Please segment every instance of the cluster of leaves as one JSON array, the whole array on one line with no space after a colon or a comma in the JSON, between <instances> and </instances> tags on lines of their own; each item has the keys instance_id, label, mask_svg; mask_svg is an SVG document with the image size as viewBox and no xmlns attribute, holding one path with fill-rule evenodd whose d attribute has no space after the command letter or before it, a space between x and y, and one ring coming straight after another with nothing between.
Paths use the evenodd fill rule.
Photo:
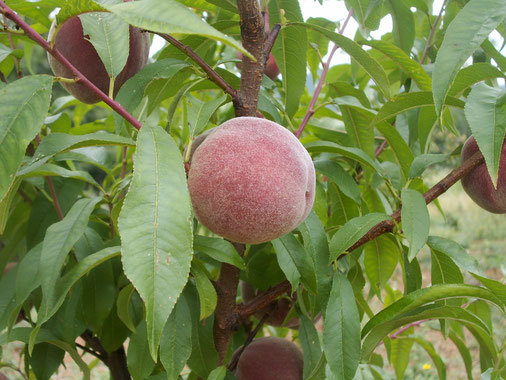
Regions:
<instances>
[{"instance_id":1,"label":"cluster of leaves","mask_svg":"<svg viewBox=\"0 0 506 380\"><path fill-rule=\"evenodd\" d=\"M245 342L251 326L243 325L233 334L225 363L219 363L213 336L213 323L219 295L213 286L224 263L237 267L243 280L263 291L286 280L299 292L294 310L300 320L300 329L294 333L304 351L304 379L384 378L384 360L375 350L382 343L397 377L402 379L413 344L420 345L433 360L440 378L446 378L445 364L430 342L416 334L415 326L426 320L438 320L442 336L453 341L462 355L469 380L473 378L470 346L475 339L480 348L480 372L488 379L506 375L503 331L496 334L489 316L493 307L504 317L506 286L482 275L478 263L457 242L429 234L430 219L423 193L429 189L422 176L426 168L460 152L430 153L432 132L439 127L447 134L460 134L464 127L454 122L463 111L493 178L497 178L500 149L506 129L506 92L497 84L505 78L506 60L488 38L495 29L504 38L505 5L502 0L445 1L443 17L432 15L432 0L345 0L360 28L353 41L336 32L336 24L324 18L303 19L297 0L270 0L266 6L270 23L283 25L272 51L282 74L275 82L264 76L258 99L258 111L295 132L308 112L314 113L300 138L313 157L318 175L314 211L296 231L266 244L248 246L242 258L232 244L209 233L193 219L181 152L196 135L235 116L231 98L186 55L169 44L156 53L147 66L123 86L115 100L143 125L139 131L102 103L92 107L67 96L53 97L53 77L33 71L32 61L40 47L9 20L0 31L0 133L0 274L9 263L18 263L0 278L0 343L25 342L25 373L33 372L38 379L48 379L59 367L67 351L89 379L90 369L80 356L91 351L112 369L111 360L129 339L126 364L133 379L232 378L224 366L234 350ZM159 33L175 34L236 90L241 78L235 63L241 24L235 0L144 0L125 4L115 1L13 0L4 2L26 20L37 33L46 34L51 26L50 14L59 6L58 24L81 12L106 9L124 22ZM347 250L374 226L387 220L402 203L401 224L352 251ZM120 71L127 32L120 34L102 51L112 62L109 73ZM351 63L331 66L323 79L320 65L330 46L336 45L351 57ZM430 254L431 274L424 289L417 255L422 249ZM377 41L369 36L389 14L394 28ZM309 316L323 314L323 332L318 332ZM309 110L312 94L308 87L318 87L316 107ZM396 270L402 273L402 290L390 279ZM464 284L464 271L470 273L481 285ZM99 31L89 36L92 41L105 42ZM30 74L19 78L20 61ZM270 334L286 335L286 329L270 329ZM85 338L86 347L75 345L78 337ZM473 54L473 62L462 67Z\"/></svg>"}]
</instances>

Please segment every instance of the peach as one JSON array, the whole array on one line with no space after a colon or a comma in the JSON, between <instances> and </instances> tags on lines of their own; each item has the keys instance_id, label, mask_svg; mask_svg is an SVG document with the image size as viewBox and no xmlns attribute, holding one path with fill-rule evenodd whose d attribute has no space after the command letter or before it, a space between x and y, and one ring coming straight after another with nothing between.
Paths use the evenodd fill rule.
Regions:
<instances>
[{"instance_id":1,"label":"peach","mask_svg":"<svg viewBox=\"0 0 506 380\"><path fill-rule=\"evenodd\" d=\"M271 80L275 80L280 73L279 67L278 67L274 57L271 52L265 64L264 71L265 75L269 77ZM242 59L242 53L238 52L240 53L237 53L237 58ZM242 63L238 63L237 66L240 71L242 68Z\"/></svg>"},{"instance_id":2,"label":"peach","mask_svg":"<svg viewBox=\"0 0 506 380\"><path fill-rule=\"evenodd\" d=\"M233 242L255 244L273 240L293 230L307 217L313 205L315 193L315 170L310 156L303 146L292 133L278 124L268 120L254 117L239 117L230 120L213 129L205 139L195 150L191 159L188 177L188 185L195 216L205 226L213 232Z\"/></svg>"},{"instance_id":3,"label":"peach","mask_svg":"<svg viewBox=\"0 0 506 380\"><path fill-rule=\"evenodd\" d=\"M109 92L109 76L104 65L94 47L84 36L81 22L78 16L74 16L62 24L55 38L55 48L66 58L88 79L107 95ZM125 66L115 80L114 97L124 83L147 64L150 44L149 34L144 32L137 28L130 26L129 33L130 38L129 45L129 55ZM97 103L101 99L82 83L60 83L69 93L82 102L90 104ZM49 62L52 70L57 77L73 78L73 74L51 55L49 55Z\"/></svg>"},{"instance_id":4,"label":"peach","mask_svg":"<svg viewBox=\"0 0 506 380\"><path fill-rule=\"evenodd\" d=\"M298 346L291 342L281 338L275 337L263 337L254 340L246 348L239 358L236 369L234 373L238 380L302 380L303 374L303 355ZM233 354L238 355L239 350Z\"/></svg>"},{"instance_id":5,"label":"peach","mask_svg":"<svg viewBox=\"0 0 506 380\"><path fill-rule=\"evenodd\" d=\"M492 180L484 163L475 168L474 170L462 179L462 185L465 191L475 203L484 209L492 213L502 214L506 213L506 139L503 143L500 158L497 188L494 188ZM474 137L472 135L464 145L461 154L463 162L468 159L479 149Z\"/></svg>"}]
</instances>

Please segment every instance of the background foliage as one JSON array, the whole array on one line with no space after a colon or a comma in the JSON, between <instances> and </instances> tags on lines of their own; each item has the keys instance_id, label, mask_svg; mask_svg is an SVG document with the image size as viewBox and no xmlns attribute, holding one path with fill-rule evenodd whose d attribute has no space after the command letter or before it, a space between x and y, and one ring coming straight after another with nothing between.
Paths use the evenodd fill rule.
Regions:
<instances>
[{"instance_id":1,"label":"background foliage","mask_svg":"<svg viewBox=\"0 0 506 380\"><path fill-rule=\"evenodd\" d=\"M269 16L270 28L282 24L272 51L282 74L274 81L265 76L257 96L259 112L295 132L311 154L318 174L316 199L312 214L292 233L262 245L238 247L214 235L192 219L182 151L197 135L237 115L232 99L242 83L235 53L240 46L240 8L234 0L143 0L125 4L115 1L15 0L0 2L3 22L0 28L0 294L0 355L9 342L21 342L23 361L20 366L7 355L0 363L10 373L44 380L60 369L66 352L87 379L97 373L96 362L82 359L92 355L107 366L113 378L158 379L234 378L226 368L235 349L244 343L258 323L254 301L244 305L239 290L236 309L219 303L226 274L234 273L272 299L298 291L289 319L299 316L300 329L265 327L257 335L276 335L295 341L304 349L304 379L375 379L426 376L408 364L421 357L435 368L439 378L453 378L438 342L445 339L457 348L462 378L506 378L504 320L506 289L501 271L485 271L489 258L477 260L469 243L471 233L497 243L491 249L499 267L504 256L505 216L479 213L482 226L470 231L466 219L476 217L455 189L451 200L426 205L428 189L442 193L431 169L437 165L441 176L456 166L465 134L475 135L492 178L497 178L499 156L506 129L505 59L502 46L491 42L492 31L504 41L506 6L502 0L445 0L440 14L435 16L431 0L344 0L359 28L353 41L338 32L343 27L321 17L304 20L297 0L272 0L261 3ZM41 43L32 41L35 31L46 37L57 9L58 23L82 12L107 9L117 18L144 29L173 36L198 54L233 90L227 91L199 64L169 43L156 53L147 66L123 86L115 99L143 126L139 131L105 103L86 105L67 95L49 73ZM231 342L219 343L215 321L225 315L236 318L237 323L224 329ZM109 47L113 73L123 64L121 34ZM350 63L329 66L326 54L336 46L350 56ZM393 29L376 40L370 36L384 17L392 18ZM33 29L20 28L8 17L9 6ZM322 313L323 319L315 325L310 317ZM237 281L227 285L235 298ZM457 169L453 174L453 185L462 175ZM372 228L383 233L367 235Z\"/></svg>"}]
</instances>

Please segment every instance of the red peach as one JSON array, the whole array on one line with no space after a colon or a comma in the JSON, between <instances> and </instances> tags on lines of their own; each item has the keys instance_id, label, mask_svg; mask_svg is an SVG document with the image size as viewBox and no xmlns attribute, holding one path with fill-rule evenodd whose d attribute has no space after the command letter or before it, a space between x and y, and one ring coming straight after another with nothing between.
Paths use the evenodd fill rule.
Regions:
<instances>
[{"instance_id":1,"label":"red peach","mask_svg":"<svg viewBox=\"0 0 506 380\"><path fill-rule=\"evenodd\" d=\"M239 358L235 372L235 376L240 380L302 380L303 374L303 355L300 349L293 343L284 339L276 337L265 337L256 339L249 345L246 348Z\"/></svg>"},{"instance_id":2,"label":"red peach","mask_svg":"<svg viewBox=\"0 0 506 380\"><path fill-rule=\"evenodd\" d=\"M503 143L501 153L499 165L499 170L497 188L494 188L492 180L489 174L485 163L478 166L470 173L462 179L462 186L471 199L478 205L484 209L492 213L502 214L506 213L506 139ZM479 149L475 139L472 135L465 143L461 153L462 161L469 159Z\"/></svg>"},{"instance_id":3,"label":"red peach","mask_svg":"<svg viewBox=\"0 0 506 380\"><path fill-rule=\"evenodd\" d=\"M105 67L92 44L84 37L81 21L78 16L74 16L62 24L55 38L55 47L65 57L88 79L106 94L108 94L110 79ZM124 83L147 64L150 44L149 35L134 27L130 26L129 33L129 55L125 66L115 80L114 97ZM82 83L61 83L64 88L77 99L85 103L91 104L99 102L100 98ZM73 78L73 74L51 55L49 55L49 63L55 75L67 78Z\"/></svg>"},{"instance_id":4,"label":"red peach","mask_svg":"<svg viewBox=\"0 0 506 380\"><path fill-rule=\"evenodd\" d=\"M257 244L275 239L293 230L307 217L313 205L315 193L315 170L310 156L303 146L293 134L278 124L268 120L252 117L241 117L232 119L213 129L205 139L197 148L192 156L188 179L189 190L196 218L211 231L231 241L241 243Z\"/></svg>"}]
</instances>

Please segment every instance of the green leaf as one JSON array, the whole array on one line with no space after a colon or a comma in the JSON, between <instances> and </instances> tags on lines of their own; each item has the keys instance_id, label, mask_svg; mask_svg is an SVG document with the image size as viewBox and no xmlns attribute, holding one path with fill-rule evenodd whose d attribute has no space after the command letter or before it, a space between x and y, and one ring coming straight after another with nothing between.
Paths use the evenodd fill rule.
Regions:
<instances>
[{"instance_id":1,"label":"green leaf","mask_svg":"<svg viewBox=\"0 0 506 380\"><path fill-rule=\"evenodd\" d=\"M503 78L505 77L504 73L499 70L495 67L487 63L475 63L475 64L465 67L458 72L455 79L453 84L449 90L447 95L453 96L457 96L461 94L468 88L477 83L483 81L495 78Z\"/></svg>"},{"instance_id":2,"label":"green leaf","mask_svg":"<svg viewBox=\"0 0 506 380\"><path fill-rule=\"evenodd\" d=\"M136 288L146 307L146 319L150 352L153 358L157 358L157 352L163 328L188 278L192 256L192 237L191 208L182 158L178 148L173 140L162 128L145 126L138 133L136 157L132 182L119 217L119 228L122 244L122 263L126 275Z\"/></svg>"},{"instance_id":3,"label":"green leaf","mask_svg":"<svg viewBox=\"0 0 506 380\"><path fill-rule=\"evenodd\" d=\"M191 314L184 292L176 304L164 328L162 339L160 345L160 359L166 371L169 380L178 380L179 376L185 365L192 351L192 344L191 337L192 331Z\"/></svg>"},{"instance_id":4,"label":"green leaf","mask_svg":"<svg viewBox=\"0 0 506 380\"><path fill-rule=\"evenodd\" d=\"M361 205L361 196L359 188L357 184L351 175L341 167L338 163L328 160L320 160L314 162L315 169L327 177L336 184L345 195L354 200L357 204Z\"/></svg>"},{"instance_id":5,"label":"green leaf","mask_svg":"<svg viewBox=\"0 0 506 380\"><path fill-rule=\"evenodd\" d=\"M62 6L60 10L56 16L56 22L59 26L65 21L71 17L85 12L102 11L107 11L101 5L94 1L90 0L75 0L73 1L65 1Z\"/></svg>"},{"instance_id":6,"label":"green leaf","mask_svg":"<svg viewBox=\"0 0 506 380\"><path fill-rule=\"evenodd\" d=\"M361 149L370 157L374 157L374 129L370 122L370 117L354 107L350 107L339 103L344 98L340 98L335 100L339 105L347 133L351 140L353 141L353 145Z\"/></svg>"},{"instance_id":7,"label":"green leaf","mask_svg":"<svg viewBox=\"0 0 506 380\"><path fill-rule=\"evenodd\" d=\"M52 85L52 77L45 75L27 76L15 81L0 89L0 144L0 201L4 199L15 179L16 173L23 159L27 147L38 133L43 124L50 105Z\"/></svg>"},{"instance_id":8,"label":"green leaf","mask_svg":"<svg viewBox=\"0 0 506 380\"><path fill-rule=\"evenodd\" d=\"M30 162L19 170L18 175L23 175L34 170L42 165L57 154L78 148L94 146L113 146L118 145L135 146L135 144L131 139L107 133L99 132L83 135L72 135L61 133L51 133L42 140Z\"/></svg>"},{"instance_id":9,"label":"green leaf","mask_svg":"<svg viewBox=\"0 0 506 380\"><path fill-rule=\"evenodd\" d=\"M55 306L58 292L61 288L57 287L57 282L60 275L60 271L68 254L74 245L84 233L88 224L90 216L95 206L102 198L85 198L77 201L66 215L63 220L52 225L47 230L43 244L40 263L40 274L43 297L43 307L39 310L38 325L42 323L43 320L47 320L49 312Z\"/></svg>"},{"instance_id":10,"label":"green leaf","mask_svg":"<svg viewBox=\"0 0 506 380\"><path fill-rule=\"evenodd\" d=\"M188 285L183 294L187 301L191 315L192 329L192 340L191 347L192 351L187 363L191 370L201 377L206 378L212 370L218 366L218 355L214 346L213 331L214 316L212 316L203 323L199 321L199 298L195 286L189 280Z\"/></svg>"},{"instance_id":11,"label":"green leaf","mask_svg":"<svg viewBox=\"0 0 506 380\"><path fill-rule=\"evenodd\" d=\"M159 33L186 35L200 35L221 42L234 48L251 57L250 53L245 50L238 42L215 29L204 21L195 13L175 0L165 0L161 2L157 0L144 0L141 2L130 2L113 5L104 5L104 7L124 20L128 23L139 28Z\"/></svg>"},{"instance_id":12,"label":"green leaf","mask_svg":"<svg viewBox=\"0 0 506 380\"><path fill-rule=\"evenodd\" d=\"M200 302L200 321L210 316L214 311L216 307L217 301L217 294L215 289L208 276L207 270L204 265L197 260L193 259L191 267L191 272L195 280L195 282L199 296Z\"/></svg>"},{"instance_id":13,"label":"green leaf","mask_svg":"<svg viewBox=\"0 0 506 380\"><path fill-rule=\"evenodd\" d=\"M488 56L489 56L495 61L497 65L503 72L506 71L506 58L502 53L498 51L488 38L486 39L485 39L481 46L481 47L485 52Z\"/></svg>"},{"instance_id":14,"label":"green leaf","mask_svg":"<svg viewBox=\"0 0 506 380\"><path fill-rule=\"evenodd\" d=\"M395 43L405 52L409 54L413 45L415 37L415 22L413 14L407 4L402 0L388 0L384 2L391 15L393 24L393 35Z\"/></svg>"},{"instance_id":15,"label":"green leaf","mask_svg":"<svg viewBox=\"0 0 506 380\"><path fill-rule=\"evenodd\" d=\"M432 250L431 255L431 282L434 286L435 284L456 283L463 283L464 281L463 276L458 267L449 256L439 251Z\"/></svg>"},{"instance_id":16,"label":"green leaf","mask_svg":"<svg viewBox=\"0 0 506 380\"><path fill-rule=\"evenodd\" d=\"M318 291L317 297L323 310L330 292L333 273L332 269L329 265L329 245L326 232L322 223L314 211L312 211L305 220L305 221L298 226L298 230L301 232L305 249L310 254L315 265L315 270L317 279Z\"/></svg>"},{"instance_id":17,"label":"green leaf","mask_svg":"<svg viewBox=\"0 0 506 380\"><path fill-rule=\"evenodd\" d=\"M423 91L431 91L432 87L432 80L431 78L419 63L410 58L410 56L400 48L388 42L380 40L373 40L369 41L361 41L361 43L372 47L378 50L393 61L395 63L414 81L419 89Z\"/></svg>"},{"instance_id":18,"label":"green leaf","mask_svg":"<svg viewBox=\"0 0 506 380\"><path fill-rule=\"evenodd\" d=\"M434 102L432 93L428 91L421 92L403 93L396 96L391 100L383 105L373 121L374 125L382 121L386 121L391 118L399 114L415 108L434 106ZM462 101L456 98L449 96L445 98L445 104L461 108L464 108L465 103Z\"/></svg>"},{"instance_id":19,"label":"green leaf","mask_svg":"<svg viewBox=\"0 0 506 380\"><path fill-rule=\"evenodd\" d=\"M414 158L410 168L409 174L409 178L412 179L422 175L426 168L432 165L443 162L448 160L449 156L448 154L423 154Z\"/></svg>"},{"instance_id":20,"label":"green leaf","mask_svg":"<svg viewBox=\"0 0 506 380\"><path fill-rule=\"evenodd\" d=\"M489 174L495 186L497 186L498 173L502 147L506 133L506 91L501 89L491 87L483 83L478 83L471 91L467 100L465 108L465 115L472 133L475 138L479 148L484 157Z\"/></svg>"},{"instance_id":21,"label":"green leaf","mask_svg":"<svg viewBox=\"0 0 506 380\"><path fill-rule=\"evenodd\" d=\"M479 280L482 284L495 294L501 301L502 303L506 305L506 285L498 281L486 278L486 277L481 276L474 273L471 273L475 278Z\"/></svg>"},{"instance_id":22,"label":"green leaf","mask_svg":"<svg viewBox=\"0 0 506 380\"><path fill-rule=\"evenodd\" d=\"M78 16L81 21L83 29L83 34L89 36L89 40L98 54L108 73L111 78L116 78L121 72L125 66L129 55L129 27L127 23L120 19L117 15L105 12L89 12Z\"/></svg>"},{"instance_id":23,"label":"green leaf","mask_svg":"<svg viewBox=\"0 0 506 380\"><path fill-rule=\"evenodd\" d=\"M304 287L315 294L318 294L315 268L314 263L300 242L291 234L287 234L271 242L276 252L280 266L287 276L287 279L292 280L291 282L294 289L298 286L295 278L299 277L303 283ZM291 268L289 272L285 271L287 266L287 262L289 263L288 267ZM296 275L290 273L295 269Z\"/></svg>"},{"instance_id":24,"label":"green leaf","mask_svg":"<svg viewBox=\"0 0 506 380\"><path fill-rule=\"evenodd\" d=\"M224 380L227 373L227 368L223 365L221 365L213 370L209 375L207 379L210 380Z\"/></svg>"},{"instance_id":25,"label":"green leaf","mask_svg":"<svg viewBox=\"0 0 506 380\"><path fill-rule=\"evenodd\" d=\"M285 28L281 29L272 50L273 55L283 77L283 85L285 101L285 108L289 117L293 117L299 107L300 98L304 91L306 76L307 52L307 31L299 28ZM269 22L272 26L276 23L283 24L282 16L285 21L294 22L302 22L303 18L298 1L288 0L272 0L268 2L269 16Z\"/></svg>"},{"instance_id":26,"label":"green leaf","mask_svg":"<svg viewBox=\"0 0 506 380\"><path fill-rule=\"evenodd\" d=\"M204 102L188 94L187 96L188 100L188 119L190 131L190 136L198 135L205 127L209 122L209 120L214 113L223 103L227 99L227 95L223 94L215 99L213 100Z\"/></svg>"},{"instance_id":27,"label":"green leaf","mask_svg":"<svg viewBox=\"0 0 506 380\"><path fill-rule=\"evenodd\" d=\"M83 374L83 380L90 380L90 369L87 363L83 360L79 354L76 349L66 342L58 340L51 340L47 342L61 349L68 353L81 370Z\"/></svg>"},{"instance_id":28,"label":"green leaf","mask_svg":"<svg viewBox=\"0 0 506 380\"><path fill-rule=\"evenodd\" d=\"M128 346L127 355L127 361L128 369L133 379L144 379L150 375L156 365L149 352L146 323L143 319L136 328L136 332L131 335Z\"/></svg>"},{"instance_id":29,"label":"green leaf","mask_svg":"<svg viewBox=\"0 0 506 380\"><path fill-rule=\"evenodd\" d=\"M30 365L36 378L42 380L49 380L50 378L57 370L62 363L65 353L62 349L48 343L43 342L36 345L30 356Z\"/></svg>"},{"instance_id":30,"label":"green leaf","mask_svg":"<svg viewBox=\"0 0 506 380\"><path fill-rule=\"evenodd\" d=\"M304 378L306 379L310 373L316 369L319 361L322 354L322 350L320 346L320 342L317 330L316 329L312 320L303 313L298 313L298 317L300 322L299 331L299 337L304 356L304 364L303 368Z\"/></svg>"},{"instance_id":31,"label":"green leaf","mask_svg":"<svg viewBox=\"0 0 506 380\"><path fill-rule=\"evenodd\" d=\"M425 288L413 291L392 304L374 316L362 329L362 338L375 327L385 322L390 321L403 314L407 314L408 312L428 303L449 298L462 297L474 297L486 300L495 304L501 309L504 306L500 299L487 289L472 285L462 284L446 284L442 285L435 285Z\"/></svg>"},{"instance_id":32,"label":"green leaf","mask_svg":"<svg viewBox=\"0 0 506 380\"><path fill-rule=\"evenodd\" d=\"M13 201L14 200L21 182L21 178L16 178L11 185L4 197L0 202L0 235L3 235L5 230L10 213L10 209Z\"/></svg>"},{"instance_id":33,"label":"green leaf","mask_svg":"<svg viewBox=\"0 0 506 380\"><path fill-rule=\"evenodd\" d=\"M451 240L444 238L433 236L429 236L427 242L428 246L432 249L443 253L450 257L460 268L474 273L481 273L477 259L469 255L467 251L463 247L457 243Z\"/></svg>"},{"instance_id":34,"label":"green leaf","mask_svg":"<svg viewBox=\"0 0 506 380\"><path fill-rule=\"evenodd\" d=\"M387 76L384 70L378 62L371 57L369 53L364 50L355 42L339 34L316 25L301 23L292 23L291 25L298 27L303 27L315 30L323 34L336 44L360 65L375 82L378 86L382 94L388 99L390 98L390 84Z\"/></svg>"},{"instance_id":35,"label":"green leaf","mask_svg":"<svg viewBox=\"0 0 506 380\"><path fill-rule=\"evenodd\" d=\"M330 262L333 262L337 257L348 249L377 224L390 219L389 215L378 213L369 213L369 214L353 218L341 227L333 237L330 242Z\"/></svg>"},{"instance_id":36,"label":"green leaf","mask_svg":"<svg viewBox=\"0 0 506 380\"><path fill-rule=\"evenodd\" d=\"M23 173L22 177L25 178L47 176L58 176L66 178L73 178L84 181L94 186L103 191L103 189L87 171L74 170L70 170L60 166L52 164L47 163L37 167L33 167L27 171L23 170L24 175Z\"/></svg>"},{"instance_id":37,"label":"green leaf","mask_svg":"<svg viewBox=\"0 0 506 380\"><path fill-rule=\"evenodd\" d=\"M389 237L385 235L381 235L364 245L364 260L365 272L371 284L371 287L378 295L381 288L385 286L393 273L399 261L399 249L396 243Z\"/></svg>"},{"instance_id":38,"label":"green leaf","mask_svg":"<svg viewBox=\"0 0 506 380\"><path fill-rule=\"evenodd\" d=\"M357 148L346 147L332 142L326 141L316 141L305 144L306 149L310 152L325 152L336 153L348 158L350 158L373 169L381 175L383 174L383 170L376 160L371 159L370 157L361 150Z\"/></svg>"},{"instance_id":39,"label":"green leaf","mask_svg":"<svg viewBox=\"0 0 506 380\"><path fill-rule=\"evenodd\" d=\"M438 372L439 380L446 380L446 366L440 356L434 348L433 344L421 338L415 337L411 338L424 349L431 358Z\"/></svg>"},{"instance_id":40,"label":"green leaf","mask_svg":"<svg viewBox=\"0 0 506 380\"><path fill-rule=\"evenodd\" d=\"M470 351L466 344L454 331L449 331L449 337L456 346L459 351L464 362L465 367L468 380L473 380L472 367L473 369L473 361L471 356Z\"/></svg>"},{"instance_id":41,"label":"green leaf","mask_svg":"<svg viewBox=\"0 0 506 380\"><path fill-rule=\"evenodd\" d=\"M394 154L397 163L401 169L401 173L403 177L403 183L407 182L409 175L409 169L414 159L413 154L409 146L394 126L390 124L385 122L382 122L376 125L376 127L381 134L385 137L391 148Z\"/></svg>"},{"instance_id":42,"label":"green leaf","mask_svg":"<svg viewBox=\"0 0 506 380\"><path fill-rule=\"evenodd\" d=\"M134 114L145 94L148 85L153 84L162 79L167 79L171 78L180 71L185 68L190 67L189 63L177 59L167 58L148 64L143 68L134 76L125 82L118 93L115 100L121 104L129 113ZM120 114L114 113L116 129L116 133L125 132L128 124ZM151 102L156 104L156 101Z\"/></svg>"},{"instance_id":43,"label":"green leaf","mask_svg":"<svg viewBox=\"0 0 506 380\"><path fill-rule=\"evenodd\" d=\"M58 309L63 303L69 291L77 282L80 279L100 264L114 257L119 256L120 251L120 247L110 247L99 251L86 257L80 261L69 271L56 282L56 289L52 304L44 304L46 313L39 316L41 320L36 321L39 325L44 322L54 315Z\"/></svg>"},{"instance_id":44,"label":"green leaf","mask_svg":"<svg viewBox=\"0 0 506 380\"><path fill-rule=\"evenodd\" d=\"M436 109L436 115L440 115L448 92L460 68L469 57L481 44L494 29L503 21L506 14L506 10L503 0L470 0L451 22L446 31L444 39L436 57L433 74L433 82L434 102Z\"/></svg>"},{"instance_id":45,"label":"green leaf","mask_svg":"<svg viewBox=\"0 0 506 380\"><path fill-rule=\"evenodd\" d=\"M329 358L328 364L332 372L337 378L345 380L353 378L358 367L360 356L360 320L352 287L345 275L338 271L334 275L332 288L324 319L323 346L326 357Z\"/></svg>"},{"instance_id":46,"label":"green leaf","mask_svg":"<svg viewBox=\"0 0 506 380\"><path fill-rule=\"evenodd\" d=\"M390 339L389 360L394 368L397 379L403 379L405 371L409 362L410 355L412 346L414 342L411 338L405 338L401 336L391 340Z\"/></svg>"},{"instance_id":47,"label":"green leaf","mask_svg":"<svg viewBox=\"0 0 506 380\"><path fill-rule=\"evenodd\" d=\"M132 319L130 309L132 295L135 293L135 287L131 284L126 285L119 293L116 302L117 314L119 318L125 325L127 327L133 332L135 332L135 325Z\"/></svg>"},{"instance_id":48,"label":"green leaf","mask_svg":"<svg viewBox=\"0 0 506 380\"><path fill-rule=\"evenodd\" d=\"M195 235L194 238L193 247L194 251L203 253L213 259L223 263L227 263L233 265L242 270L245 270L246 268L243 258L239 255L237 251L231 243L221 238L215 238L197 235Z\"/></svg>"},{"instance_id":49,"label":"green leaf","mask_svg":"<svg viewBox=\"0 0 506 380\"><path fill-rule=\"evenodd\" d=\"M13 51L14 50L2 44L0 44L0 62L1 62L10 55Z\"/></svg>"},{"instance_id":50,"label":"green leaf","mask_svg":"<svg viewBox=\"0 0 506 380\"><path fill-rule=\"evenodd\" d=\"M462 308L456 307L443 306L441 307L434 307L426 309L422 308L419 312L413 315L403 316L399 318L391 320L374 327L364 340L362 346L362 360L367 361L374 349L382 339L384 339L388 334L402 326L406 325L413 322L429 319L443 319L456 320L477 333L480 338L488 337L489 333L486 326L481 320Z\"/></svg>"},{"instance_id":51,"label":"green leaf","mask_svg":"<svg viewBox=\"0 0 506 380\"><path fill-rule=\"evenodd\" d=\"M428 210L424 197L420 192L410 189L402 189L402 193L401 197L402 201L402 207L401 211L402 225L403 230L409 243L409 248L408 259L411 261L417 254L427 241L429 233L430 221Z\"/></svg>"}]
</instances>

